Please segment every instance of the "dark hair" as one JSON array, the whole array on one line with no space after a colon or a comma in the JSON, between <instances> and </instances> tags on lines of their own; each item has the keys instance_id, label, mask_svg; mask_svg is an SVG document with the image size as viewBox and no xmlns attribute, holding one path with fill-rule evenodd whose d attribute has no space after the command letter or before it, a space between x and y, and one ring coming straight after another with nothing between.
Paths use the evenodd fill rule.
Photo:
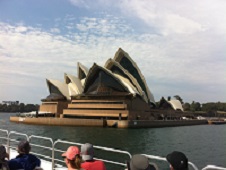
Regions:
<instances>
[{"instance_id":1,"label":"dark hair","mask_svg":"<svg viewBox=\"0 0 226 170\"><path fill-rule=\"evenodd\" d=\"M25 154L29 154L31 148L29 142L25 140L26 141L21 141L18 145L18 152L21 153Z\"/></svg>"}]
</instances>

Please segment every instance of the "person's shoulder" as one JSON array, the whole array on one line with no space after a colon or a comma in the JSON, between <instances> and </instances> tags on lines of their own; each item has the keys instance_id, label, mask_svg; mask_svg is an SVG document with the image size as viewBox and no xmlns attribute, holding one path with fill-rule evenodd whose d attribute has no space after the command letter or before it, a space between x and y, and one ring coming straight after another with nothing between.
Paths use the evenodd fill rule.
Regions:
<instances>
[{"instance_id":1,"label":"person's shoulder","mask_svg":"<svg viewBox=\"0 0 226 170\"><path fill-rule=\"evenodd\" d=\"M20 161L20 158L15 158L8 160L8 164L18 162Z\"/></svg>"},{"instance_id":2,"label":"person's shoulder","mask_svg":"<svg viewBox=\"0 0 226 170\"><path fill-rule=\"evenodd\" d=\"M86 162L81 163L81 167L85 169L89 169L90 165L91 164L93 163L89 162L85 161Z\"/></svg>"},{"instance_id":3,"label":"person's shoulder","mask_svg":"<svg viewBox=\"0 0 226 170\"><path fill-rule=\"evenodd\" d=\"M87 161L82 163L81 166L82 168L90 170L97 170L95 169L102 170L106 170L106 168L103 161L99 160L93 160L91 161Z\"/></svg>"},{"instance_id":4,"label":"person's shoulder","mask_svg":"<svg viewBox=\"0 0 226 170\"><path fill-rule=\"evenodd\" d=\"M26 156L33 159L40 159L35 155L31 154L27 154Z\"/></svg>"},{"instance_id":5,"label":"person's shoulder","mask_svg":"<svg viewBox=\"0 0 226 170\"><path fill-rule=\"evenodd\" d=\"M15 158L13 159L12 159L8 161L8 165L10 169L16 169L21 168L20 159L21 158Z\"/></svg>"},{"instance_id":6,"label":"person's shoulder","mask_svg":"<svg viewBox=\"0 0 226 170\"><path fill-rule=\"evenodd\" d=\"M29 153L30 154L26 154L29 156L38 158L37 157L37 156Z\"/></svg>"},{"instance_id":7,"label":"person's shoulder","mask_svg":"<svg viewBox=\"0 0 226 170\"><path fill-rule=\"evenodd\" d=\"M105 170L106 168L104 162L100 160L94 160L94 163L97 168L98 166L98 169Z\"/></svg>"}]
</instances>

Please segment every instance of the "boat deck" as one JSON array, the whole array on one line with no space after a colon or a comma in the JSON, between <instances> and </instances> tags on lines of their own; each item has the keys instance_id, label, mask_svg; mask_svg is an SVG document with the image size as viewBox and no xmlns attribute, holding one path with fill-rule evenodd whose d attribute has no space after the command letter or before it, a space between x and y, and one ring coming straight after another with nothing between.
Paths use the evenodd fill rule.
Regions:
<instances>
[{"instance_id":1,"label":"boat deck","mask_svg":"<svg viewBox=\"0 0 226 170\"><path fill-rule=\"evenodd\" d=\"M0 128L0 139L3 145L6 147L10 157L10 159L15 158L17 154L16 147L20 139L25 139L29 141L32 147L32 153L41 158L41 168L48 170L65 170L67 169L60 155L66 151L67 146L74 145L79 147L83 144L80 143L72 142L59 139L55 141L51 138L41 136L37 136L33 135L29 136L26 134L13 131L8 131ZM117 149L94 145L94 149L101 152L105 152L108 154L113 154L117 155L113 158L119 158L119 161L110 158L106 159L100 158L95 158L103 161L107 164L113 165L115 167L107 169L125 169L126 165L125 160L129 160L132 156L129 152ZM146 154L144 154L151 162L156 161L161 162L167 163L166 158L158 156ZM226 170L226 167L220 167L213 165L208 165L201 169L204 170L214 169L218 170ZM189 169L198 170L197 166L191 162L189 162ZM63 149L58 147L64 145L66 146ZM44 141L48 143L49 145L44 144ZM49 151L49 153L46 152Z\"/></svg>"}]
</instances>

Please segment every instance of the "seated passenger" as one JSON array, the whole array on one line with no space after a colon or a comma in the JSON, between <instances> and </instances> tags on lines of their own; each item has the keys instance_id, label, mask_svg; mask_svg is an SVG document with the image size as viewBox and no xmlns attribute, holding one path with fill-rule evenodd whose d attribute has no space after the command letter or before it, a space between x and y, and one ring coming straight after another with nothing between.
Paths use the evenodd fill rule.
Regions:
<instances>
[{"instance_id":1,"label":"seated passenger","mask_svg":"<svg viewBox=\"0 0 226 170\"><path fill-rule=\"evenodd\" d=\"M129 162L127 162L127 170L155 170L159 169L156 167L158 166L153 163L149 163L149 161L147 157L143 155L137 154L135 156L134 154Z\"/></svg>"},{"instance_id":2,"label":"seated passenger","mask_svg":"<svg viewBox=\"0 0 226 170\"><path fill-rule=\"evenodd\" d=\"M92 144L86 143L81 146L81 154L82 158L85 162L84 161L81 165L81 167L87 170L106 170L106 168L103 161L93 159L94 155L94 151L93 146Z\"/></svg>"},{"instance_id":3,"label":"seated passenger","mask_svg":"<svg viewBox=\"0 0 226 170\"><path fill-rule=\"evenodd\" d=\"M62 154L62 158L63 157L66 164L68 168L68 170L84 170L81 167L82 157L81 159L79 148L76 146L70 146L65 153Z\"/></svg>"},{"instance_id":4,"label":"seated passenger","mask_svg":"<svg viewBox=\"0 0 226 170\"><path fill-rule=\"evenodd\" d=\"M0 170L9 170L8 164L6 159L10 158L9 157L9 156L6 151L5 147L2 145L0 145Z\"/></svg>"},{"instance_id":5,"label":"seated passenger","mask_svg":"<svg viewBox=\"0 0 226 170\"><path fill-rule=\"evenodd\" d=\"M15 170L19 169L28 170L33 170L37 167L40 167L41 161L35 155L29 154L29 153L31 149L30 145L28 141L21 141L18 145L17 152L18 150L19 155L15 158L8 161L8 163L10 170Z\"/></svg>"},{"instance_id":6,"label":"seated passenger","mask_svg":"<svg viewBox=\"0 0 226 170\"><path fill-rule=\"evenodd\" d=\"M175 151L171 153L166 156L167 161L170 163L170 169L173 170L188 170L188 160L184 153L176 151Z\"/></svg>"}]
</instances>

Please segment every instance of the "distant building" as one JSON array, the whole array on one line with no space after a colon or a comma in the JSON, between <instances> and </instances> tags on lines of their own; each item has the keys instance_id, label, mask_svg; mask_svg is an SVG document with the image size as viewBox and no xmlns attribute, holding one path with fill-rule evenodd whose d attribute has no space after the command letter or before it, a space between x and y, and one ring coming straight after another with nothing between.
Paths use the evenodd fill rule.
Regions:
<instances>
[{"instance_id":1,"label":"distant building","mask_svg":"<svg viewBox=\"0 0 226 170\"><path fill-rule=\"evenodd\" d=\"M19 103L19 101L2 101L2 104L13 105L18 105Z\"/></svg>"}]
</instances>

